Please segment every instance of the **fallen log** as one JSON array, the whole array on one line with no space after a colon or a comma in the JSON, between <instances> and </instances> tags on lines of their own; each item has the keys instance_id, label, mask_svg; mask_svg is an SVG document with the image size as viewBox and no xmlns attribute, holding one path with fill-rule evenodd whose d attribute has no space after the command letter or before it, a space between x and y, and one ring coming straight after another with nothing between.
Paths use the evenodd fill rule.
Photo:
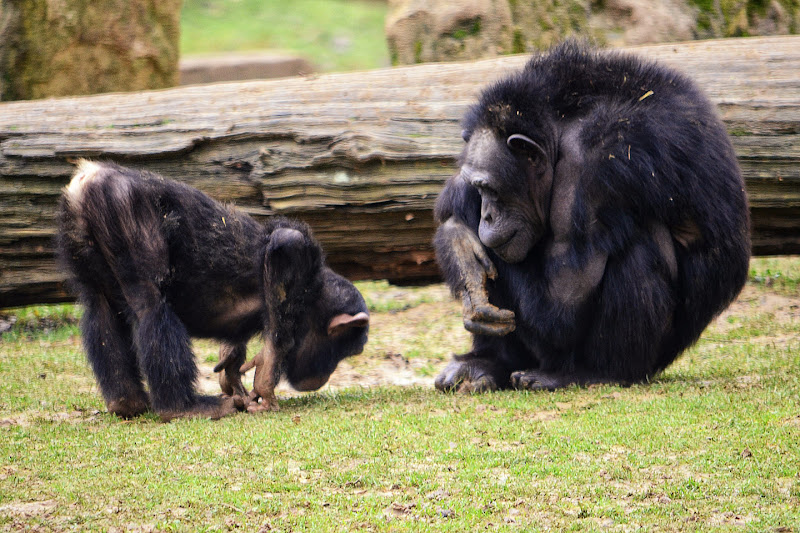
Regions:
<instances>
[{"instance_id":1,"label":"fallen log","mask_svg":"<svg viewBox=\"0 0 800 533\"><path fill-rule=\"evenodd\" d=\"M432 205L445 179L454 172L455 159L461 148L459 118L483 86L525 63L524 55L475 62L438 64L277 80L182 87L168 90L0 104L0 308L70 299L53 259L54 214L59 194L73 170L70 159L81 157L104 159L151 170L190 184L258 218L280 213L309 221L335 269L353 279L386 278L395 282L412 283L435 279L438 275L430 242L433 232ZM755 254L800 254L800 37L766 37L636 47L631 49L644 57L661 60L694 77L716 103L733 139L751 196Z\"/></svg>"}]
</instances>

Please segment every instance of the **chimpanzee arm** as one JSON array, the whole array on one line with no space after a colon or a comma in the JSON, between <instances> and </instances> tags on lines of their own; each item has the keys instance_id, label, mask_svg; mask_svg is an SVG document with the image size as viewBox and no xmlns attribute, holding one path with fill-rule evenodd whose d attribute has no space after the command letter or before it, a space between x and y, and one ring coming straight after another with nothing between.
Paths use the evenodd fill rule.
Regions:
<instances>
[{"instance_id":1,"label":"chimpanzee arm","mask_svg":"<svg viewBox=\"0 0 800 533\"><path fill-rule=\"evenodd\" d=\"M242 376L241 367L245 364L246 358L246 343L232 344L223 343L220 348L219 360L218 364L213 368L214 372L220 372L219 379L220 386L223 393L233 398L236 406L241 409L245 408L249 397L248 393L241 380Z\"/></svg>"},{"instance_id":2,"label":"chimpanzee arm","mask_svg":"<svg viewBox=\"0 0 800 533\"><path fill-rule=\"evenodd\" d=\"M490 303L487 288L488 280L497 278L497 271L475 231L463 220L468 217L467 206L475 202L479 211L480 201L474 192L470 190L458 175L448 181L437 202L435 215L439 224L434 240L434 244L439 264L448 283L456 295L462 298L465 329L473 333L482 335L503 336L515 330L514 312L498 308Z\"/></svg>"},{"instance_id":3,"label":"chimpanzee arm","mask_svg":"<svg viewBox=\"0 0 800 533\"><path fill-rule=\"evenodd\" d=\"M591 295L601 281L609 254L598 246L601 232L606 231L596 219L597 198L589 199L585 187L589 177L582 175L592 171L592 165L587 165L585 151L579 140L581 131L577 128L570 128L561 136L560 158L555 167L552 189L549 221L553 238L547 251L546 268L547 288L550 297L557 306L573 307L581 304Z\"/></svg>"},{"instance_id":4,"label":"chimpanzee arm","mask_svg":"<svg viewBox=\"0 0 800 533\"><path fill-rule=\"evenodd\" d=\"M498 308L490 303L486 285L488 280L497 278L497 271L476 235L463 223L451 216L437 231L435 241L440 263L447 271L449 279L456 278L458 283L451 284L457 296L462 298L465 329L475 334L501 336L512 332L515 328L513 311Z\"/></svg>"},{"instance_id":5,"label":"chimpanzee arm","mask_svg":"<svg viewBox=\"0 0 800 533\"><path fill-rule=\"evenodd\" d=\"M278 409L274 391L289 353L296 349L298 329L303 323L304 315L313 304L310 299L319 296L321 280L317 274L322 266L322 252L304 228L286 221L284 226L276 228L270 235L264 258L264 288L268 322L265 333L264 346L254 359L239 369L243 373L255 367L254 389L249 395L248 411L252 412Z\"/></svg>"},{"instance_id":6,"label":"chimpanzee arm","mask_svg":"<svg viewBox=\"0 0 800 533\"><path fill-rule=\"evenodd\" d=\"M279 407L274 391L280 378L279 360L270 339L266 338L261 351L249 362L240 367L240 373L245 373L255 367L253 389L247 398L246 408L248 412L277 411ZM261 404L257 401L261 398Z\"/></svg>"}]
</instances>

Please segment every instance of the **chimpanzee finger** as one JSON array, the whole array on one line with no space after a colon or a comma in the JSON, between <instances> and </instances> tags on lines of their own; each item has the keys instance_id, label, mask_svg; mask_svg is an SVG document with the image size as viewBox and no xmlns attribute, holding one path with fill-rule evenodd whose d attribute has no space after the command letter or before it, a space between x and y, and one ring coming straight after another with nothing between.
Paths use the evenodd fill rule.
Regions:
<instances>
[{"instance_id":1,"label":"chimpanzee finger","mask_svg":"<svg viewBox=\"0 0 800 533\"><path fill-rule=\"evenodd\" d=\"M499 308L490 304L482 304L472 308L468 315L471 320L475 320L483 322L514 322L515 318L515 313L511 310Z\"/></svg>"},{"instance_id":2,"label":"chimpanzee finger","mask_svg":"<svg viewBox=\"0 0 800 533\"><path fill-rule=\"evenodd\" d=\"M465 318L464 323L465 328L473 334L489 336L504 336L514 331L516 326L514 322L504 322L492 323L476 321Z\"/></svg>"},{"instance_id":3,"label":"chimpanzee finger","mask_svg":"<svg viewBox=\"0 0 800 533\"><path fill-rule=\"evenodd\" d=\"M494 280L497 276L497 272L496 268L480 242L474 239L472 248L473 254L475 258L480 264L484 270L488 278Z\"/></svg>"}]
</instances>

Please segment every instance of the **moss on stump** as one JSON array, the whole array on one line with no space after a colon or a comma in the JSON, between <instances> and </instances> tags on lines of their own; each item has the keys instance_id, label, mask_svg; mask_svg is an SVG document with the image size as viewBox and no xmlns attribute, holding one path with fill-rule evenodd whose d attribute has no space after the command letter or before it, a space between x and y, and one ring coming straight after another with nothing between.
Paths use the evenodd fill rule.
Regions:
<instances>
[{"instance_id":1,"label":"moss on stump","mask_svg":"<svg viewBox=\"0 0 800 533\"><path fill-rule=\"evenodd\" d=\"M0 4L0 100L17 100L118 91L131 91L175 86L178 81L178 43L181 0L3 0Z\"/></svg>"}]
</instances>

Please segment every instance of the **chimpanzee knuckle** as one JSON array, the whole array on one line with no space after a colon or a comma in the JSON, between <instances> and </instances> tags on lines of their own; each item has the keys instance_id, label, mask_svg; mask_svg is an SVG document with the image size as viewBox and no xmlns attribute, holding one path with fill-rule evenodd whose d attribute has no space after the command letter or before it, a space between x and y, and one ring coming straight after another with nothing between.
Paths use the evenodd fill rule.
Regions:
<instances>
[{"instance_id":1,"label":"chimpanzee knuckle","mask_svg":"<svg viewBox=\"0 0 800 533\"><path fill-rule=\"evenodd\" d=\"M536 381L534 377L529 372L525 371L519 371L511 374L511 378L510 378L512 387L518 389L529 389L532 384Z\"/></svg>"},{"instance_id":2,"label":"chimpanzee knuckle","mask_svg":"<svg viewBox=\"0 0 800 533\"><path fill-rule=\"evenodd\" d=\"M520 390L541 391L552 391L565 385L557 379L547 374L535 370L515 371L511 376L511 382L513 387Z\"/></svg>"},{"instance_id":3,"label":"chimpanzee knuckle","mask_svg":"<svg viewBox=\"0 0 800 533\"><path fill-rule=\"evenodd\" d=\"M493 336L504 336L509 334L516 330L516 324L512 322L510 323L505 322L501 323L492 324L488 327L491 327Z\"/></svg>"},{"instance_id":4,"label":"chimpanzee knuckle","mask_svg":"<svg viewBox=\"0 0 800 533\"><path fill-rule=\"evenodd\" d=\"M453 388L452 383L448 380L446 376L440 375L435 379L434 385L436 389L442 392L452 392Z\"/></svg>"},{"instance_id":5,"label":"chimpanzee knuckle","mask_svg":"<svg viewBox=\"0 0 800 533\"><path fill-rule=\"evenodd\" d=\"M250 402L249 398L245 394L244 396L240 395L232 395L235 408L240 411L245 411Z\"/></svg>"},{"instance_id":6,"label":"chimpanzee knuckle","mask_svg":"<svg viewBox=\"0 0 800 533\"><path fill-rule=\"evenodd\" d=\"M507 322L515 322L516 319L516 315L514 311L506 309L502 309L498 308L497 311L498 321Z\"/></svg>"}]
</instances>

